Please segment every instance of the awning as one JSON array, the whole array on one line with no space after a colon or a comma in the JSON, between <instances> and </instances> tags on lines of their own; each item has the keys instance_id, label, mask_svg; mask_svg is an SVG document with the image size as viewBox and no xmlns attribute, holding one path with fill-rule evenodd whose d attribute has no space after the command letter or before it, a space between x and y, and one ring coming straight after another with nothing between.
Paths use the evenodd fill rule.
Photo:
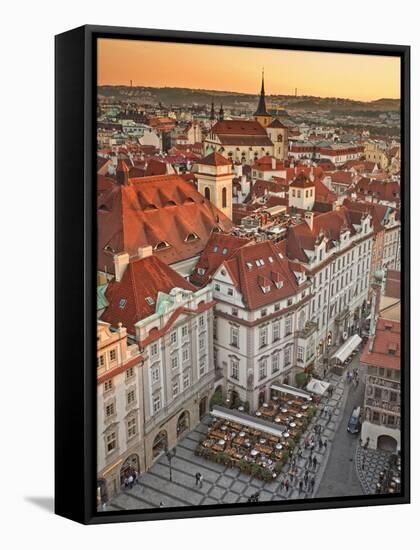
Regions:
<instances>
[{"instance_id":1,"label":"awning","mask_svg":"<svg viewBox=\"0 0 420 550\"><path fill-rule=\"evenodd\" d=\"M277 391L285 393L291 395L309 400L311 399L311 397L309 393L303 390L298 390L300 389L284 384L273 384L272 386L271 384L271 389Z\"/></svg>"},{"instance_id":2,"label":"awning","mask_svg":"<svg viewBox=\"0 0 420 550\"><path fill-rule=\"evenodd\" d=\"M286 432L286 426L282 425L279 425L259 419L238 411L229 409L215 405L210 412L214 417L237 423L252 429L260 431L273 436L280 437L285 430Z\"/></svg>"},{"instance_id":3,"label":"awning","mask_svg":"<svg viewBox=\"0 0 420 550\"><path fill-rule=\"evenodd\" d=\"M332 359L337 358L342 364L357 347L361 343L362 339L358 334L354 334L333 354Z\"/></svg>"},{"instance_id":4,"label":"awning","mask_svg":"<svg viewBox=\"0 0 420 550\"><path fill-rule=\"evenodd\" d=\"M330 385L328 382L326 382L313 378L312 378L307 385L306 388L309 392L319 395L324 395L325 391L326 392Z\"/></svg>"}]
</instances>

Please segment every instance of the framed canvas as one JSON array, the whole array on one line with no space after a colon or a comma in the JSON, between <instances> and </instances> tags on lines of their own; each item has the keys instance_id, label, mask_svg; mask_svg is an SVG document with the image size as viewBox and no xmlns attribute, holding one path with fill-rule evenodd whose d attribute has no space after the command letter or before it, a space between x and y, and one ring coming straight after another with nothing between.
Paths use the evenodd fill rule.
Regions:
<instances>
[{"instance_id":1,"label":"framed canvas","mask_svg":"<svg viewBox=\"0 0 420 550\"><path fill-rule=\"evenodd\" d=\"M410 482L409 447L410 362L409 353L409 127L409 47L159 30L86 26L56 36L56 430L55 513L88 524L130 521L408 503Z\"/></svg>"}]
</instances>

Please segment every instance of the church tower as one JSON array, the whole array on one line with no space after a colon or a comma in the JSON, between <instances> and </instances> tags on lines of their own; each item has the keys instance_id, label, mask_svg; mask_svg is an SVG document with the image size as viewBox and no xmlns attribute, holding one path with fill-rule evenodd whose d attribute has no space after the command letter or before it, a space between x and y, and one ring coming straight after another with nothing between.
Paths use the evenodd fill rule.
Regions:
<instances>
[{"instance_id":1,"label":"church tower","mask_svg":"<svg viewBox=\"0 0 420 550\"><path fill-rule=\"evenodd\" d=\"M197 168L196 175L198 191L225 215L232 220L232 185L234 174L232 168L232 162L226 159L219 153L213 152L197 162Z\"/></svg>"},{"instance_id":2,"label":"church tower","mask_svg":"<svg viewBox=\"0 0 420 550\"><path fill-rule=\"evenodd\" d=\"M272 116L268 112L266 106L265 98L264 75L264 69L262 72L262 81L259 102L257 108L254 114L254 119L258 122L265 128L270 124L272 120Z\"/></svg>"},{"instance_id":3,"label":"church tower","mask_svg":"<svg viewBox=\"0 0 420 550\"><path fill-rule=\"evenodd\" d=\"M221 104L219 112L219 121L223 121L224 119L224 113L223 104Z\"/></svg>"},{"instance_id":4,"label":"church tower","mask_svg":"<svg viewBox=\"0 0 420 550\"><path fill-rule=\"evenodd\" d=\"M214 102L212 100L211 106L210 117L210 121L214 121L216 117L215 116Z\"/></svg>"}]
</instances>

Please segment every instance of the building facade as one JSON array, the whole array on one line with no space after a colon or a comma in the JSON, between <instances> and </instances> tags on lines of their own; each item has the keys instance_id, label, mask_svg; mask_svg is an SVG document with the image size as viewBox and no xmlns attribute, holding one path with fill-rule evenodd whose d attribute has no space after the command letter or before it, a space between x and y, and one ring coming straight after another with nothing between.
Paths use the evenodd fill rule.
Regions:
<instances>
[{"instance_id":1,"label":"building facade","mask_svg":"<svg viewBox=\"0 0 420 550\"><path fill-rule=\"evenodd\" d=\"M97 463L98 479L97 492L98 504L106 502L111 497L119 492L125 476L130 469L140 472L145 470L143 431L143 401L142 368L143 360L137 344L128 344L127 331L120 323L115 330L111 330L111 325L98 320L97 329Z\"/></svg>"}]
</instances>

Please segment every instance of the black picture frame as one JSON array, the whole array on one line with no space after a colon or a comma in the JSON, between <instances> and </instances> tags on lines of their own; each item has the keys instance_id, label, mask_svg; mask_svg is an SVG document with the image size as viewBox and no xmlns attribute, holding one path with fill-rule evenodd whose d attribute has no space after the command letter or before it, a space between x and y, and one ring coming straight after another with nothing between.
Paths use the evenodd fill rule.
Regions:
<instances>
[{"instance_id":1,"label":"black picture frame","mask_svg":"<svg viewBox=\"0 0 420 550\"><path fill-rule=\"evenodd\" d=\"M202 33L192 32L94 26L88 25L57 35L55 39L55 62L56 66L55 89L56 146L55 153L55 377L55 513L84 524L90 524L213 516L410 503L410 495L410 188L410 46ZM401 167L402 191L402 313L403 323L402 346L402 412L404 420L401 434L402 490L398 495L369 495L361 497L319 498L303 501L173 508L169 510L102 512L96 511L96 293L95 283L96 261L96 207L95 196L96 164L94 156L96 140L96 42L98 38L135 39L198 44L303 50L388 56L399 56L401 60L401 144L403 161Z\"/></svg>"}]
</instances>

